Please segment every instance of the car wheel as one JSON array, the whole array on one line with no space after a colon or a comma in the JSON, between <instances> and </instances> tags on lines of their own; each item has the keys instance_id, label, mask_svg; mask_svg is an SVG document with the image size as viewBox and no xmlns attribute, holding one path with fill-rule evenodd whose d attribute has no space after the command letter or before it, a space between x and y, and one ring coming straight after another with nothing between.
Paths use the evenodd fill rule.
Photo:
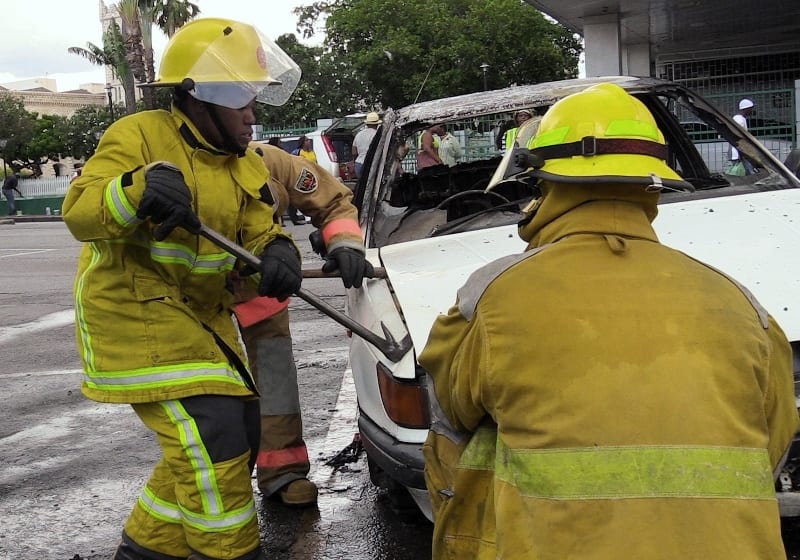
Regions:
<instances>
[{"instance_id":1,"label":"car wheel","mask_svg":"<svg viewBox=\"0 0 800 560\"><path fill-rule=\"evenodd\" d=\"M385 471L378 466L374 461L367 457L368 468L371 482L375 486L384 490L382 495L383 499L392 512L400 517L410 520L424 517L421 513L416 503L408 492L407 489L388 476Z\"/></svg>"}]
</instances>

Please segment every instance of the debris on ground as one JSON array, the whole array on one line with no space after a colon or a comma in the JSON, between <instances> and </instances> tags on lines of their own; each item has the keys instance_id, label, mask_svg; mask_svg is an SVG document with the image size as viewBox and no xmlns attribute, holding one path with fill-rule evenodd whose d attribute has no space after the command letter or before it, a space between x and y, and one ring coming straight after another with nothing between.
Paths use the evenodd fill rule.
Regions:
<instances>
[{"instance_id":1,"label":"debris on ground","mask_svg":"<svg viewBox=\"0 0 800 560\"><path fill-rule=\"evenodd\" d=\"M332 467L334 472L344 468L347 464L357 462L361 454L364 450L362 442L359 433L356 433L353 438L352 442L331 458L326 461L324 465Z\"/></svg>"}]
</instances>

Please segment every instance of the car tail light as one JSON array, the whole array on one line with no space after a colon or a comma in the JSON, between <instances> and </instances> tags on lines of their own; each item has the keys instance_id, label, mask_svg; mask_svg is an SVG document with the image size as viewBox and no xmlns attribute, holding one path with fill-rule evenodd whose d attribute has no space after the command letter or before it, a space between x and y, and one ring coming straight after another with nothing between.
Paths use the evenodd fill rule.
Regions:
<instances>
[{"instance_id":1,"label":"car tail light","mask_svg":"<svg viewBox=\"0 0 800 560\"><path fill-rule=\"evenodd\" d=\"M417 380L409 381L395 379L382 363L378 362L376 367L379 387L384 407L390 419L401 427L416 429L427 429L430 424L427 399L424 388Z\"/></svg>"},{"instance_id":2,"label":"car tail light","mask_svg":"<svg viewBox=\"0 0 800 560\"><path fill-rule=\"evenodd\" d=\"M325 149L331 162L334 164L338 164L338 156L334 146L330 138L324 134L320 136L322 141ZM339 165L334 165L334 167L337 172L339 171Z\"/></svg>"}]
</instances>

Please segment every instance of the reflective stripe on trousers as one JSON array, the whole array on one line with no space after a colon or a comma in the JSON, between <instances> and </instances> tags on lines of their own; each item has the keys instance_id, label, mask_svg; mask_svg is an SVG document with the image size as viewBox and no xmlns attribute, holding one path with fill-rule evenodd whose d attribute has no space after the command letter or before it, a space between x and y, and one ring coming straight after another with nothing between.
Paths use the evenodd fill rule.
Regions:
<instances>
[{"instance_id":1,"label":"reflective stripe on trousers","mask_svg":"<svg viewBox=\"0 0 800 560\"><path fill-rule=\"evenodd\" d=\"M258 525L250 476L256 455L259 433L258 400L209 395L161 402L131 405L144 423L157 434L162 453L125 526L125 534L137 545L161 554L184 557L194 550L209 558L229 560L244 556L259 547Z\"/></svg>"}]
</instances>

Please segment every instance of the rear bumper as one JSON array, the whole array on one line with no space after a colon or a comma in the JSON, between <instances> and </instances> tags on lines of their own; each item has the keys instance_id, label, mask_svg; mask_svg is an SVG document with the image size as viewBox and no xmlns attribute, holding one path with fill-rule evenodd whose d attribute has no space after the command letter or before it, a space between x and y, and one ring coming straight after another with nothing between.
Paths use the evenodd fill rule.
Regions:
<instances>
[{"instance_id":1,"label":"rear bumper","mask_svg":"<svg viewBox=\"0 0 800 560\"><path fill-rule=\"evenodd\" d=\"M368 418L360 413L358 423L362 442L368 456L392 479L406 487L422 490L426 489L424 477L424 459L422 453L422 445L398 442Z\"/></svg>"}]
</instances>

